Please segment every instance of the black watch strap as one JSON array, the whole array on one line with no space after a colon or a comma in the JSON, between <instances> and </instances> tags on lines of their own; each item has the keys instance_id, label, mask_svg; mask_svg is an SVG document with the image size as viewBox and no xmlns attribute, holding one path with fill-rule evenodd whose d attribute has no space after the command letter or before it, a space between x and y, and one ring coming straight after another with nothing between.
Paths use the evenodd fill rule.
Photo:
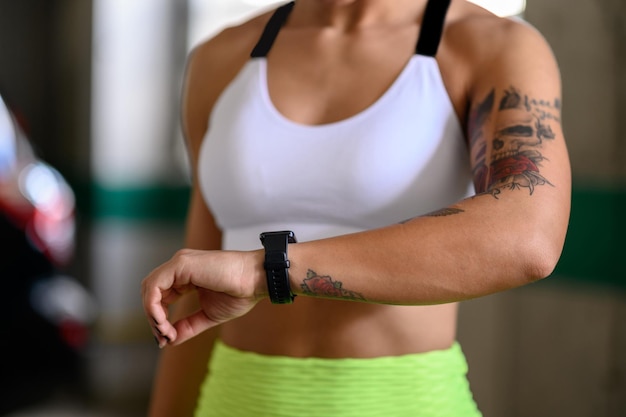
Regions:
<instances>
[{"instance_id":1,"label":"black watch strap","mask_svg":"<svg viewBox=\"0 0 626 417\"><path fill-rule=\"evenodd\" d=\"M260 234L260 239L265 249L265 255L264 268L266 271L267 283L270 299L273 304L288 304L292 303L295 297L291 290L288 271L290 264L287 253L287 248L289 243L296 243L296 239L293 231L278 231L276 232L265 232Z\"/></svg>"}]
</instances>

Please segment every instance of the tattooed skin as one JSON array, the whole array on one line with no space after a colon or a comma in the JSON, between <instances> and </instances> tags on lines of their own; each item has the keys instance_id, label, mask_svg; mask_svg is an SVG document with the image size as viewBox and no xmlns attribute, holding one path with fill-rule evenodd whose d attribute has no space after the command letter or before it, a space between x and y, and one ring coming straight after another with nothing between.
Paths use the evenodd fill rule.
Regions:
<instances>
[{"instance_id":1,"label":"tattooed skin","mask_svg":"<svg viewBox=\"0 0 626 417\"><path fill-rule=\"evenodd\" d=\"M448 207L450 208L445 208L428 213L423 216L430 217L441 217L448 216L461 213L465 211L463 210L458 208Z\"/></svg>"},{"instance_id":2,"label":"tattooed skin","mask_svg":"<svg viewBox=\"0 0 626 417\"><path fill-rule=\"evenodd\" d=\"M523 108L528 112L534 113L543 120L544 119L551 119L556 121L560 121L559 115L561 108L561 102L557 97L552 101L542 100L538 100L522 94L514 87L510 87L510 89L504 91L504 95L500 102L499 109L500 110L519 108Z\"/></svg>"},{"instance_id":3,"label":"tattooed skin","mask_svg":"<svg viewBox=\"0 0 626 417\"><path fill-rule=\"evenodd\" d=\"M315 272L311 270L308 270L306 279L302 282L301 287L304 293L311 296L334 298L347 300L360 301L366 301L362 294L357 292L348 290L344 288L342 282L338 281L333 281L330 276L320 276Z\"/></svg>"},{"instance_id":4,"label":"tattooed skin","mask_svg":"<svg viewBox=\"0 0 626 417\"><path fill-rule=\"evenodd\" d=\"M401 221L400 224L403 224L408 222L418 217L441 217L453 215L457 214L462 213L465 211L463 210L458 208L448 207L449 208L445 208L433 211L423 215L422 216L418 216Z\"/></svg>"},{"instance_id":5,"label":"tattooed skin","mask_svg":"<svg viewBox=\"0 0 626 417\"><path fill-rule=\"evenodd\" d=\"M557 98L552 101L532 98L513 87L504 91L497 107L497 114L506 114L506 124L497 126L494 136L489 143L484 131L485 123L494 113L496 90L492 90L483 101L477 104L470 114L468 122L468 131L469 143L474 161L473 175L476 188L479 193L487 193L497 198L503 189L528 189L531 196L537 186L546 185L554 186L540 173L541 162L545 160L540 150L544 142L555 139L555 135L550 125L551 121L560 122L560 113L561 103ZM486 161L488 146L491 146L491 161Z\"/></svg>"},{"instance_id":6,"label":"tattooed skin","mask_svg":"<svg viewBox=\"0 0 626 417\"><path fill-rule=\"evenodd\" d=\"M561 104L559 99L550 100L536 99L522 93L513 86L502 92L502 96L497 103L495 89L491 90L486 97L472 108L468 117L468 141L473 161L473 168L472 172L477 195L490 195L497 199L502 190L527 189L531 196L534 192L536 187L544 185L554 186L540 172L541 163L546 160L540 150L545 141L553 141L556 136L550 125L551 122L560 122L560 114ZM495 133L488 138L484 127L492 116L506 115L500 125L496 126ZM453 215L464 212L460 208L445 208L422 216L437 217ZM399 222L406 223L413 218Z\"/></svg>"},{"instance_id":7,"label":"tattooed skin","mask_svg":"<svg viewBox=\"0 0 626 417\"><path fill-rule=\"evenodd\" d=\"M483 126L491 113L495 102L495 90L492 90L483 101L476 106L470 113L468 123L468 133L470 150L474 155L475 162L472 174L473 174L475 187L478 193L482 193L486 191L486 187L488 171L485 161L487 150L487 143L484 134Z\"/></svg>"}]
</instances>

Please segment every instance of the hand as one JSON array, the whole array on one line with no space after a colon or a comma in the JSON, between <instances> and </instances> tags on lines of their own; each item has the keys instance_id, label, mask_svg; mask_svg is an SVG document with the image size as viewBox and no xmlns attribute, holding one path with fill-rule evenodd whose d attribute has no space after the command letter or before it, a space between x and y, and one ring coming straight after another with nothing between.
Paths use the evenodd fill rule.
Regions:
<instances>
[{"instance_id":1,"label":"hand","mask_svg":"<svg viewBox=\"0 0 626 417\"><path fill-rule=\"evenodd\" d=\"M142 282L142 297L144 309L160 347L170 344L177 345L212 327L241 316L250 311L262 297L257 290L258 272L262 260L256 258L256 252L209 251L190 250L186 249L178 252L174 257L151 272ZM173 324L168 320L168 307L179 299L182 295L196 290L201 309Z\"/></svg>"}]
</instances>

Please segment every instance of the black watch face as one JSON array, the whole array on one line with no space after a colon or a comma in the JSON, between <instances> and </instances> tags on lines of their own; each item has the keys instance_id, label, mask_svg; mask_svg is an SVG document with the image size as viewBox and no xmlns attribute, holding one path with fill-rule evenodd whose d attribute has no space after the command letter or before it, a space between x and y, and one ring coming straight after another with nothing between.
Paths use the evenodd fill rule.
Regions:
<instances>
[{"instance_id":1,"label":"black watch face","mask_svg":"<svg viewBox=\"0 0 626 417\"><path fill-rule=\"evenodd\" d=\"M261 233L259 237L262 243L264 243L265 239L270 236L281 236L286 235L287 238L289 243L295 243L296 241L295 235L293 231L275 231L271 232L265 232Z\"/></svg>"}]
</instances>

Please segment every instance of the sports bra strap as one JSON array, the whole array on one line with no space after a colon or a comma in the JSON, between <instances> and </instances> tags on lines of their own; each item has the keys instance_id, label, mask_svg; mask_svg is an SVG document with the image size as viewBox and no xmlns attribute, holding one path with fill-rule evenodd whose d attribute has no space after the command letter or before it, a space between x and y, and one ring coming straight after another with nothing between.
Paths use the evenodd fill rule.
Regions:
<instances>
[{"instance_id":1,"label":"sports bra strap","mask_svg":"<svg viewBox=\"0 0 626 417\"><path fill-rule=\"evenodd\" d=\"M449 5L451 0L429 0L426 6L423 18L415 53L420 55L431 56L435 56L442 36L445 19ZM267 23L261 36L258 42L250 54L251 58L266 57L270 50L280 30L287 20L296 1L292 1L277 8Z\"/></svg>"},{"instance_id":2,"label":"sports bra strap","mask_svg":"<svg viewBox=\"0 0 626 417\"><path fill-rule=\"evenodd\" d=\"M267 24L258 42L252 51L250 55L252 58L265 57L271 48L280 30L285 23L296 1L292 1L283 5L276 9Z\"/></svg>"},{"instance_id":3,"label":"sports bra strap","mask_svg":"<svg viewBox=\"0 0 626 417\"><path fill-rule=\"evenodd\" d=\"M450 0L429 0L425 9L417 45L416 48L416 54L434 57L436 55L440 41L442 36L445 19L450 2Z\"/></svg>"}]
</instances>

